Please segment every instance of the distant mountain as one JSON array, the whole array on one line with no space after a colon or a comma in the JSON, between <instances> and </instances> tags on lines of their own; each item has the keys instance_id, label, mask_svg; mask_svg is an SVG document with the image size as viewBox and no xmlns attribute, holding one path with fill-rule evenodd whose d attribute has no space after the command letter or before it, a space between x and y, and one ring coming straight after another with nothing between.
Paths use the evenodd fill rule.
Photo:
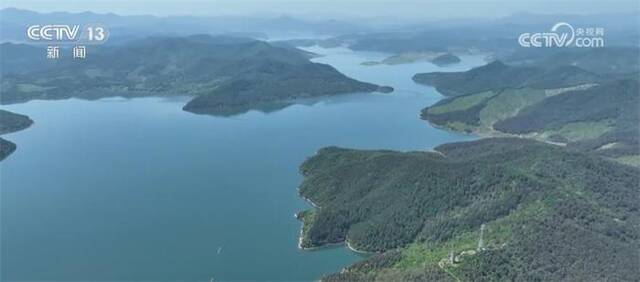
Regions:
<instances>
[{"instance_id":1,"label":"distant mountain","mask_svg":"<svg viewBox=\"0 0 640 282\"><path fill-rule=\"evenodd\" d=\"M378 252L366 259L322 279L328 281L545 281L594 279L632 281L640 279L635 263L639 260L640 233L636 227L640 222L640 205L636 199L640 173L637 169L586 154L571 152L561 147L519 138L503 138L442 145L436 148L436 152L409 152L348 150L332 147L323 149L303 163L301 171L305 177L300 187L301 196L313 202L316 208L304 213L303 248L345 242L357 250Z\"/></svg>"},{"instance_id":2,"label":"distant mountain","mask_svg":"<svg viewBox=\"0 0 640 282\"><path fill-rule=\"evenodd\" d=\"M26 116L14 113L0 109L0 135L22 130L30 126L34 122ZM16 150L16 145L13 143L2 138L0 138L0 161L4 160L5 158Z\"/></svg>"},{"instance_id":3,"label":"distant mountain","mask_svg":"<svg viewBox=\"0 0 640 282\"><path fill-rule=\"evenodd\" d=\"M288 16L272 17L222 16L214 17L192 16L181 16L159 17L146 15L130 16L122 16L111 13L103 14L90 12L74 13L62 12L42 13L12 8L0 9L0 42L24 42L26 38L26 29L29 25L38 24L94 24L99 23L108 27L111 32L109 43L115 43L152 36L182 36L198 34L227 35L240 35L263 39L267 37L318 36L332 36L348 33L356 33L365 31L368 29L349 22L334 20L304 20Z\"/></svg>"},{"instance_id":4,"label":"distant mountain","mask_svg":"<svg viewBox=\"0 0 640 282\"><path fill-rule=\"evenodd\" d=\"M366 61L360 64L362 65L371 66L380 64L393 65L403 64L419 62L430 62L438 66L443 66L457 63L461 61L459 57L450 53L438 52L409 52L407 53L402 53L390 56L380 61Z\"/></svg>"},{"instance_id":5,"label":"distant mountain","mask_svg":"<svg viewBox=\"0 0 640 282\"><path fill-rule=\"evenodd\" d=\"M122 46L95 46L85 60L75 60L68 57L41 64L44 54L34 55L35 50L32 46L7 43L0 45L0 52L15 55L2 61L2 81L0 102L4 104L27 101L33 99L62 99L72 97L92 99L110 96L134 97L141 96L192 95L197 97L185 106L185 110L197 113L219 114L223 115L240 113L255 107L262 107L269 103L283 103L293 99L358 92L372 92L378 90L378 86L353 80L340 73L331 66L309 62L308 53L296 49L275 47L265 42L244 38L198 35L186 37L154 37L132 41Z\"/></svg>"},{"instance_id":6,"label":"distant mountain","mask_svg":"<svg viewBox=\"0 0 640 282\"><path fill-rule=\"evenodd\" d=\"M439 66L444 66L457 63L461 61L461 59L457 56L450 53L446 53L434 58L431 62Z\"/></svg>"},{"instance_id":7,"label":"distant mountain","mask_svg":"<svg viewBox=\"0 0 640 282\"><path fill-rule=\"evenodd\" d=\"M627 74L635 74L640 73L640 63L636 59L640 54L640 47L617 47L595 48L573 48L569 49L565 48L524 48L499 58L509 65L529 66L533 66L545 68L550 68L564 66L573 66L599 75L612 76L617 76Z\"/></svg>"},{"instance_id":8,"label":"distant mountain","mask_svg":"<svg viewBox=\"0 0 640 282\"><path fill-rule=\"evenodd\" d=\"M628 13L614 14L581 15L561 14L542 14L520 13L498 19L470 20L460 19L440 22L426 21L422 23L406 25L399 24L393 29L379 29L366 33L346 34L322 40L314 40L317 45L345 45L355 50L376 51L397 54L413 52L448 52L457 53L480 52L501 58L524 49L555 49L553 48L524 48L518 44L518 36L523 33L548 32L553 25L559 22L567 22L577 28L597 27L605 29L605 47L637 47L640 39L640 30L637 13L629 11ZM306 41L298 41L291 44L310 44Z\"/></svg>"}]
</instances>

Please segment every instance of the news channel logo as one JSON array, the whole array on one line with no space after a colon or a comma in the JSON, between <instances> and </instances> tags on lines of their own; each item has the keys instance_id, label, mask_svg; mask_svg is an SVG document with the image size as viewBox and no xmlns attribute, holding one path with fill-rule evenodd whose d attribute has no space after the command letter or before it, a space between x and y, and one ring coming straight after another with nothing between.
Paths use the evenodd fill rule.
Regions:
<instances>
[{"instance_id":1,"label":"news channel logo","mask_svg":"<svg viewBox=\"0 0 640 282\"><path fill-rule=\"evenodd\" d=\"M26 33L28 40L33 43L60 44L101 44L106 42L109 37L109 29L105 26L101 24L91 24L81 25L75 24L71 25L67 24L36 24L28 26Z\"/></svg>"},{"instance_id":2,"label":"news channel logo","mask_svg":"<svg viewBox=\"0 0 640 282\"><path fill-rule=\"evenodd\" d=\"M527 33L522 33L518 38L518 42L520 46L528 48L543 48L566 47L589 48L599 48L604 47L604 28L600 27L574 28L571 24L564 22L558 22L552 26L549 32Z\"/></svg>"},{"instance_id":3,"label":"news channel logo","mask_svg":"<svg viewBox=\"0 0 640 282\"><path fill-rule=\"evenodd\" d=\"M101 24L87 24L83 25L75 24L35 24L28 26L26 33L27 38L30 43L42 43L47 45L46 50L46 58L51 59L59 59L61 56L61 50L65 50L70 49L71 57L75 59L85 59L87 56L87 45L103 44L109 39L109 29L105 26ZM59 46L71 45L71 48L62 48Z\"/></svg>"}]
</instances>

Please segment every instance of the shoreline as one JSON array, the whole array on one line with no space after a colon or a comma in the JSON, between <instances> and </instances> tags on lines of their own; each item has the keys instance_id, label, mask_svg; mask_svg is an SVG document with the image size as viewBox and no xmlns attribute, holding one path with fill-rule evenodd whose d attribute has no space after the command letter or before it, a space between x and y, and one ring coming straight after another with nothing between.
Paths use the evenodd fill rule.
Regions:
<instances>
[{"instance_id":1,"label":"shoreline","mask_svg":"<svg viewBox=\"0 0 640 282\"><path fill-rule=\"evenodd\" d=\"M352 246L350 242L349 244L348 237L344 242L348 249L356 253L361 254L373 254L377 252L370 252L362 250L357 249Z\"/></svg>"},{"instance_id":2,"label":"shoreline","mask_svg":"<svg viewBox=\"0 0 640 282\"><path fill-rule=\"evenodd\" d=\"M299 232L297 248L301 250L306 251L314 251L328 248L337 247L341 247L339 246L345 247L351 251L358 254L372 254L376 252L371 252L357 249L349 242L347 237L343 242L327 243L319 246L309 247L303 247L302 244L304 237L304 230L307 223L300 217L300 213L305 211L301 211L294 214L294 218L295 218L301 222L301 226ZM313 202L306 198L301 196L304 199L311 203L314 207L320 209Z\"/></svg>"},{"instance_id":3,"label":"shoreline","mask_svg":"<svg viewBox=\"0 0 640 282\"><path fill-rule=\"evenodd\" d=\"M310 247L303 247L301 246L303 238L302 229L301 229L299 233L298 248L299 249L303 251L317 251L319 250L332 248L339 247L345 247L349 250L355 253L362 255L367 255L374 254L377 252L371 252L357 249L354 247L346 240L342 242L334 243L327 243L320 246Z\"/></svg>"},{"instance_id":4,"label":"shoreline","mask_svg":"<svg viewBox=\"0 0 640 282\"><path fill-rule=\"evenodd\" d=\"M457 130L452 128L445 125L438 125L433 123L427 119L421 118L434 128L442 130L449 132L462 134L467 136L476 137L480 139L487 138L517 138L528 139L546 143L557 146L566 146L566 143L556 142L551 141L541 138L536 138L536 133L532 133L531 135L514 134L498 131L493 129L488 132L475 129L469 132Z\"/></svg>"}]
</instances>

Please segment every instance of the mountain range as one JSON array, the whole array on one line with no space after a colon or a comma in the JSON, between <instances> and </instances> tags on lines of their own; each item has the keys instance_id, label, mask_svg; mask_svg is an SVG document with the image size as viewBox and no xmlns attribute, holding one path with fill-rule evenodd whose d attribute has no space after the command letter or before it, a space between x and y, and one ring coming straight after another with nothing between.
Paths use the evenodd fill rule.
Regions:
<instances>
[{"instance_id":1,"label":"mountain range","mask_svg":"<svg viewBox=\"0 0 640 282\"><path fill-rule=\"evenodd\" d=\"M131 41L123 45L111 45L91 46L90 53L85 60L71 59L70 55L57 60L47 60L44 55L44 49L29 45L6 43L0 45L0 52L9 55L1 63L2 84L0 90L2 104L22 102L34 99L61 99L73 97L91 99L112 96L134 97L145 96L167 96L172 95L197 96L183 108L190 112L218 115L229 115L241 113L251 109L260 109L274 104L285 105L296 99L357 92L390 91L390 89L348 78L329 65L314 63L309 60L309 53L297 49L272 46L268 43L251 39L225 36L194 35L186 37L153 37Z\"/></svg>"},{"instance_id":2,"label":"mountain range","mask_svg":"<svg viewBox=\"0 0 640 282\"><path fill-rule=\"evenodd\" d=\"M110 43L120 43L151 36L185 36L197 34L224 35L246 36L258 39L290 37L303 35L308 36L335 36L343 34L365 32L367 28L350 22L332 19L324 20L307 20L285 15L269 17L231 16L175 16L161 17L149 15L119 15L112 13L103 13L85 12L77 13L61 12L41 13L33 11L13 8L0 9L0 42L7 42L24 43L26 39L26 30L28 26L35 24L94 24L98 23L107 27L111 32Z\"/></svg>"}]
</instances>

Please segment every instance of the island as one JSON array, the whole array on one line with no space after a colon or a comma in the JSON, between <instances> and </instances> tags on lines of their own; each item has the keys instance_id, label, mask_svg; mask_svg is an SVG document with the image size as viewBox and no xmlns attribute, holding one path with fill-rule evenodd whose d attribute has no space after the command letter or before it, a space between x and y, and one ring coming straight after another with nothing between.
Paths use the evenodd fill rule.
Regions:
<instances>
[{"instance_id":1,"label":"island","mask_svg":"<svg viewBox=\"0 0 640 282\"><path fill-rule=\"evenodd\" d=\"M18 114L4 110L0 110L0 135L6 134L22 130L28 128L33 122L30 118L24 115ZM16 145L10 141L0 138L0 161L2 161L16 150Z\"/></svg>"},{"instance_id":2,"label":"island","mask_svg":"<svg viewBox=\"0 0 640 282\"><path fill-rule=\"evenodd\" d=\"M436 57L431 60L432 63L439 66L445 66L458 63L462 60L459 57L450 53L446 53Z\"/></svg>"},{"instance_id":3,"label":"island","mask_svg":"<svg viewBox=\"0 0 640 282\"><path fill-rule=\"evenodd\" d=\"M312 210L299 213L304 225L301 240L301 247L312 248L330 244L346 243L355 250L370 252L371 256L336 273L322 277L323 281L443 281L512 280L527 281L588 280L606 274L621 280L640 280L635 264L639 259L640 232L636 227L640 222L640 204L637 200L637 184L640 180L640 170L585 153L572 152L563 147L521 138L488 138L477 141L440 145L432 152L397 152L385 150L357 150L332 147L324 148L303 163L300 169L304 177L299 194L316 205Z\"/></svg>"},{"instance_id":4,"label":"island","mask_svg":"<svg viewBox=\"0 0 640 282\"><path fill-rule=\"evenodd\" d=\"M192 100L184 106L184 110L199 114L224 115L240 114L251 109L271 109L286 106L296 99L362 92L368 93L378 91L389 92L390 88L355 80L344 75L329 65L311 62L309 53L295 48L274 46L266 42L250 39L225 36L195 35L184 37L152 37L135 40L123 45L96 45L90 57L82 61L65 58L52 62L41 62L41 56L25 56L34 52L34 46L8 43L0 44L0 52L17 55L9 57L1 62L3 82L0 88L0 104L16 103L36 99L63 99L73 97L87 99L95 99L112 96L132 97L153 96L194 96Z\"/></svg>"},{"instance_id":5,"label":"island","mask_svg":"<svg viewBox=\"0 0 640 282\"><path fill-rule=\"evenodd\" d=\"M388 57L380 61L366 61L360 64L367 66L372 66L382 64L388 65L392 65L412 63L424 61L426 62L430 62L438 66L444 66L457 63L461 61L460 58L453 54L446 52L434 52L425 51L421 52L410 52L402 53Z\"/></svg>"}]
</instances>

